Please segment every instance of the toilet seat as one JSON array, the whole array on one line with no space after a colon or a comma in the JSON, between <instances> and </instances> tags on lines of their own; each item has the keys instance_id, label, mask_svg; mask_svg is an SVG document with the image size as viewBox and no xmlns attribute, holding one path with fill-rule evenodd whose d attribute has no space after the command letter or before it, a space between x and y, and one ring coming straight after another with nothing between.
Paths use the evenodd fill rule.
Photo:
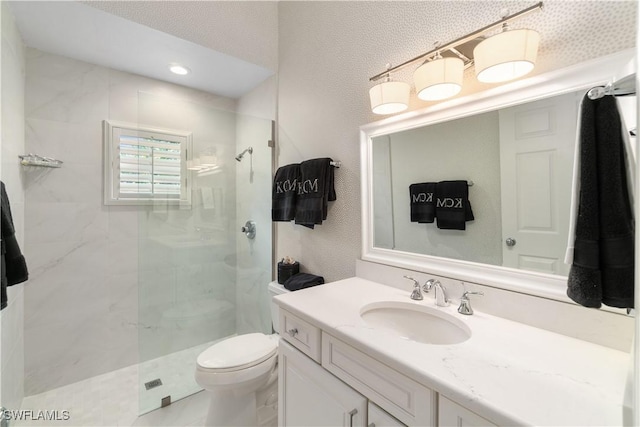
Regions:
<instances>
[{"instance_id":1,"label":"toilet seat","mask_svg":"<svg viewBox=\"0 0 640 427\"><path fill-rule=\"evenodd\" d=\"M277 340L273 336L260 333L249 333L225 339L213 345L201 353L197 358L197 363L199 370L209 371L213 373L235 372L253 367L273 357L277 351Z\"/></svg>"}]
</instances>

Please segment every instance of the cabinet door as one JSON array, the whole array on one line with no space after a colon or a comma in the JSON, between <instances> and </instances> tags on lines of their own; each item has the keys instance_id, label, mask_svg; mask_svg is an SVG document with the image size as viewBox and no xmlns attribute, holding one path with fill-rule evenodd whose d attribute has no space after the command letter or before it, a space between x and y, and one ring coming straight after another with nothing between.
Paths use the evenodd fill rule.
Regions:
<instances>
[{"instance_id":1,"label":"cabinet door","mask_svg":"<svg viewBox=\"0 0 640 427\"><path fill-rule=\"evenodd\" d=\"M439 402L439 421L438 425L441 427L484 427L486 426L497 427L496 425L463 407L440 395Z\"/></svg>"},{"instance_id":2,"label":"cabinet door","mask_svg":"<svg viewBox=\"0 0 640 427\"><path fill-rule=\"evenodd\" d=\"M369 402L368 407L368 427L406 427L405 425L385 411L373 403Z\"/></svg>"},{"instance_id":3,"label":"cabinet door","mask_svg":"<svg viewBox=\"0 0 640 427\"><path fill-rule=\"evenodd\" d=\"M364 427L366 422L367 400L344 383L325 370L306 356L284 341L280 340L278 377L279 385L279 426L325 426Z\"/></svg>"}]
</instances>

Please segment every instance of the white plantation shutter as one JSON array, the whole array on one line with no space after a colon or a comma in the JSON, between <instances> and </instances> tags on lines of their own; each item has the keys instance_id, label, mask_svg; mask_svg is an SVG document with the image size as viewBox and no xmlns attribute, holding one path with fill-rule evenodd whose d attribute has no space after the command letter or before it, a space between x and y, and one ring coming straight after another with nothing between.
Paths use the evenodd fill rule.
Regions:
<instances>
[{"instance_id":1,"label":"white plantation shutter","mask_svg":"<svg viewBox=\"0 0 640 427\"><path fill-rule=\"evenodd\" d=\"M160 130L137 128L133 125L119 124L105 121L105 185L109 190L105 197L105 204L148 204L158 201L164 201L174 203L189 203L189 196L186 163L190 134L182 131Z\"/></svg>"}]
</instances>

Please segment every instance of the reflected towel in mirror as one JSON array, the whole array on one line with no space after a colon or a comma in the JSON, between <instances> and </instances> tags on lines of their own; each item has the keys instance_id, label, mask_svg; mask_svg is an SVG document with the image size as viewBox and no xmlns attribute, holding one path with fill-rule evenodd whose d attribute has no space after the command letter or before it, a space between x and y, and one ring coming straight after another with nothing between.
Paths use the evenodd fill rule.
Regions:
<instances>
[{"instance_id":1,"label":"reflected towel in mirror","mask_svg":"<svg viewBox=\"0 0 640 427\"><path fill-rule=\"evenodd\" d=\"M456 180L454 181L441 181L436 186L436 208L437 228L442 229L465 230L467 221L473 221L474 217L468 197L468 182L464 180Z\"/></svg>"},{"instance_id":2,"label":"reflected towel in mirror","mask_svg":"<svg viewBox=\"0 0 640 427\"><path fill-rule=\"evenodd\" d=\"M411 222L426 223L433 223L435 218L435 198L436 182L427 182L425 183L417 183L409 185L410 199L410 212Z\"/></svg>"}]
</instances>

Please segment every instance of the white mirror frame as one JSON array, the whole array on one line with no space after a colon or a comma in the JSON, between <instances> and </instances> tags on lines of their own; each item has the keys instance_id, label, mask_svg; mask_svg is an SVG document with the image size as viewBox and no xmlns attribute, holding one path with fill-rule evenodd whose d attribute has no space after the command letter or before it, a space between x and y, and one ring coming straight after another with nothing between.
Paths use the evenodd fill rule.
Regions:
<instances>
[{"instance_id":1,"label":"white mirror frame","mask_svg":"<svg viewBox=\"0 0 640 427\"><path fill-rule=\"evenodd\" d=\"M566 294L566 277L473 262L374 247L373 225L372 152L372 139L376 137L469 116L529 102L548 97L573 92L607 84L635 72L635 49L630 49L562 69L507 84L485 91L388 118L365 125L360 128L361 162L362 254L363 260L496 287L527 294L561 301L570 302Z\"/></svg>"}]
</instances>

